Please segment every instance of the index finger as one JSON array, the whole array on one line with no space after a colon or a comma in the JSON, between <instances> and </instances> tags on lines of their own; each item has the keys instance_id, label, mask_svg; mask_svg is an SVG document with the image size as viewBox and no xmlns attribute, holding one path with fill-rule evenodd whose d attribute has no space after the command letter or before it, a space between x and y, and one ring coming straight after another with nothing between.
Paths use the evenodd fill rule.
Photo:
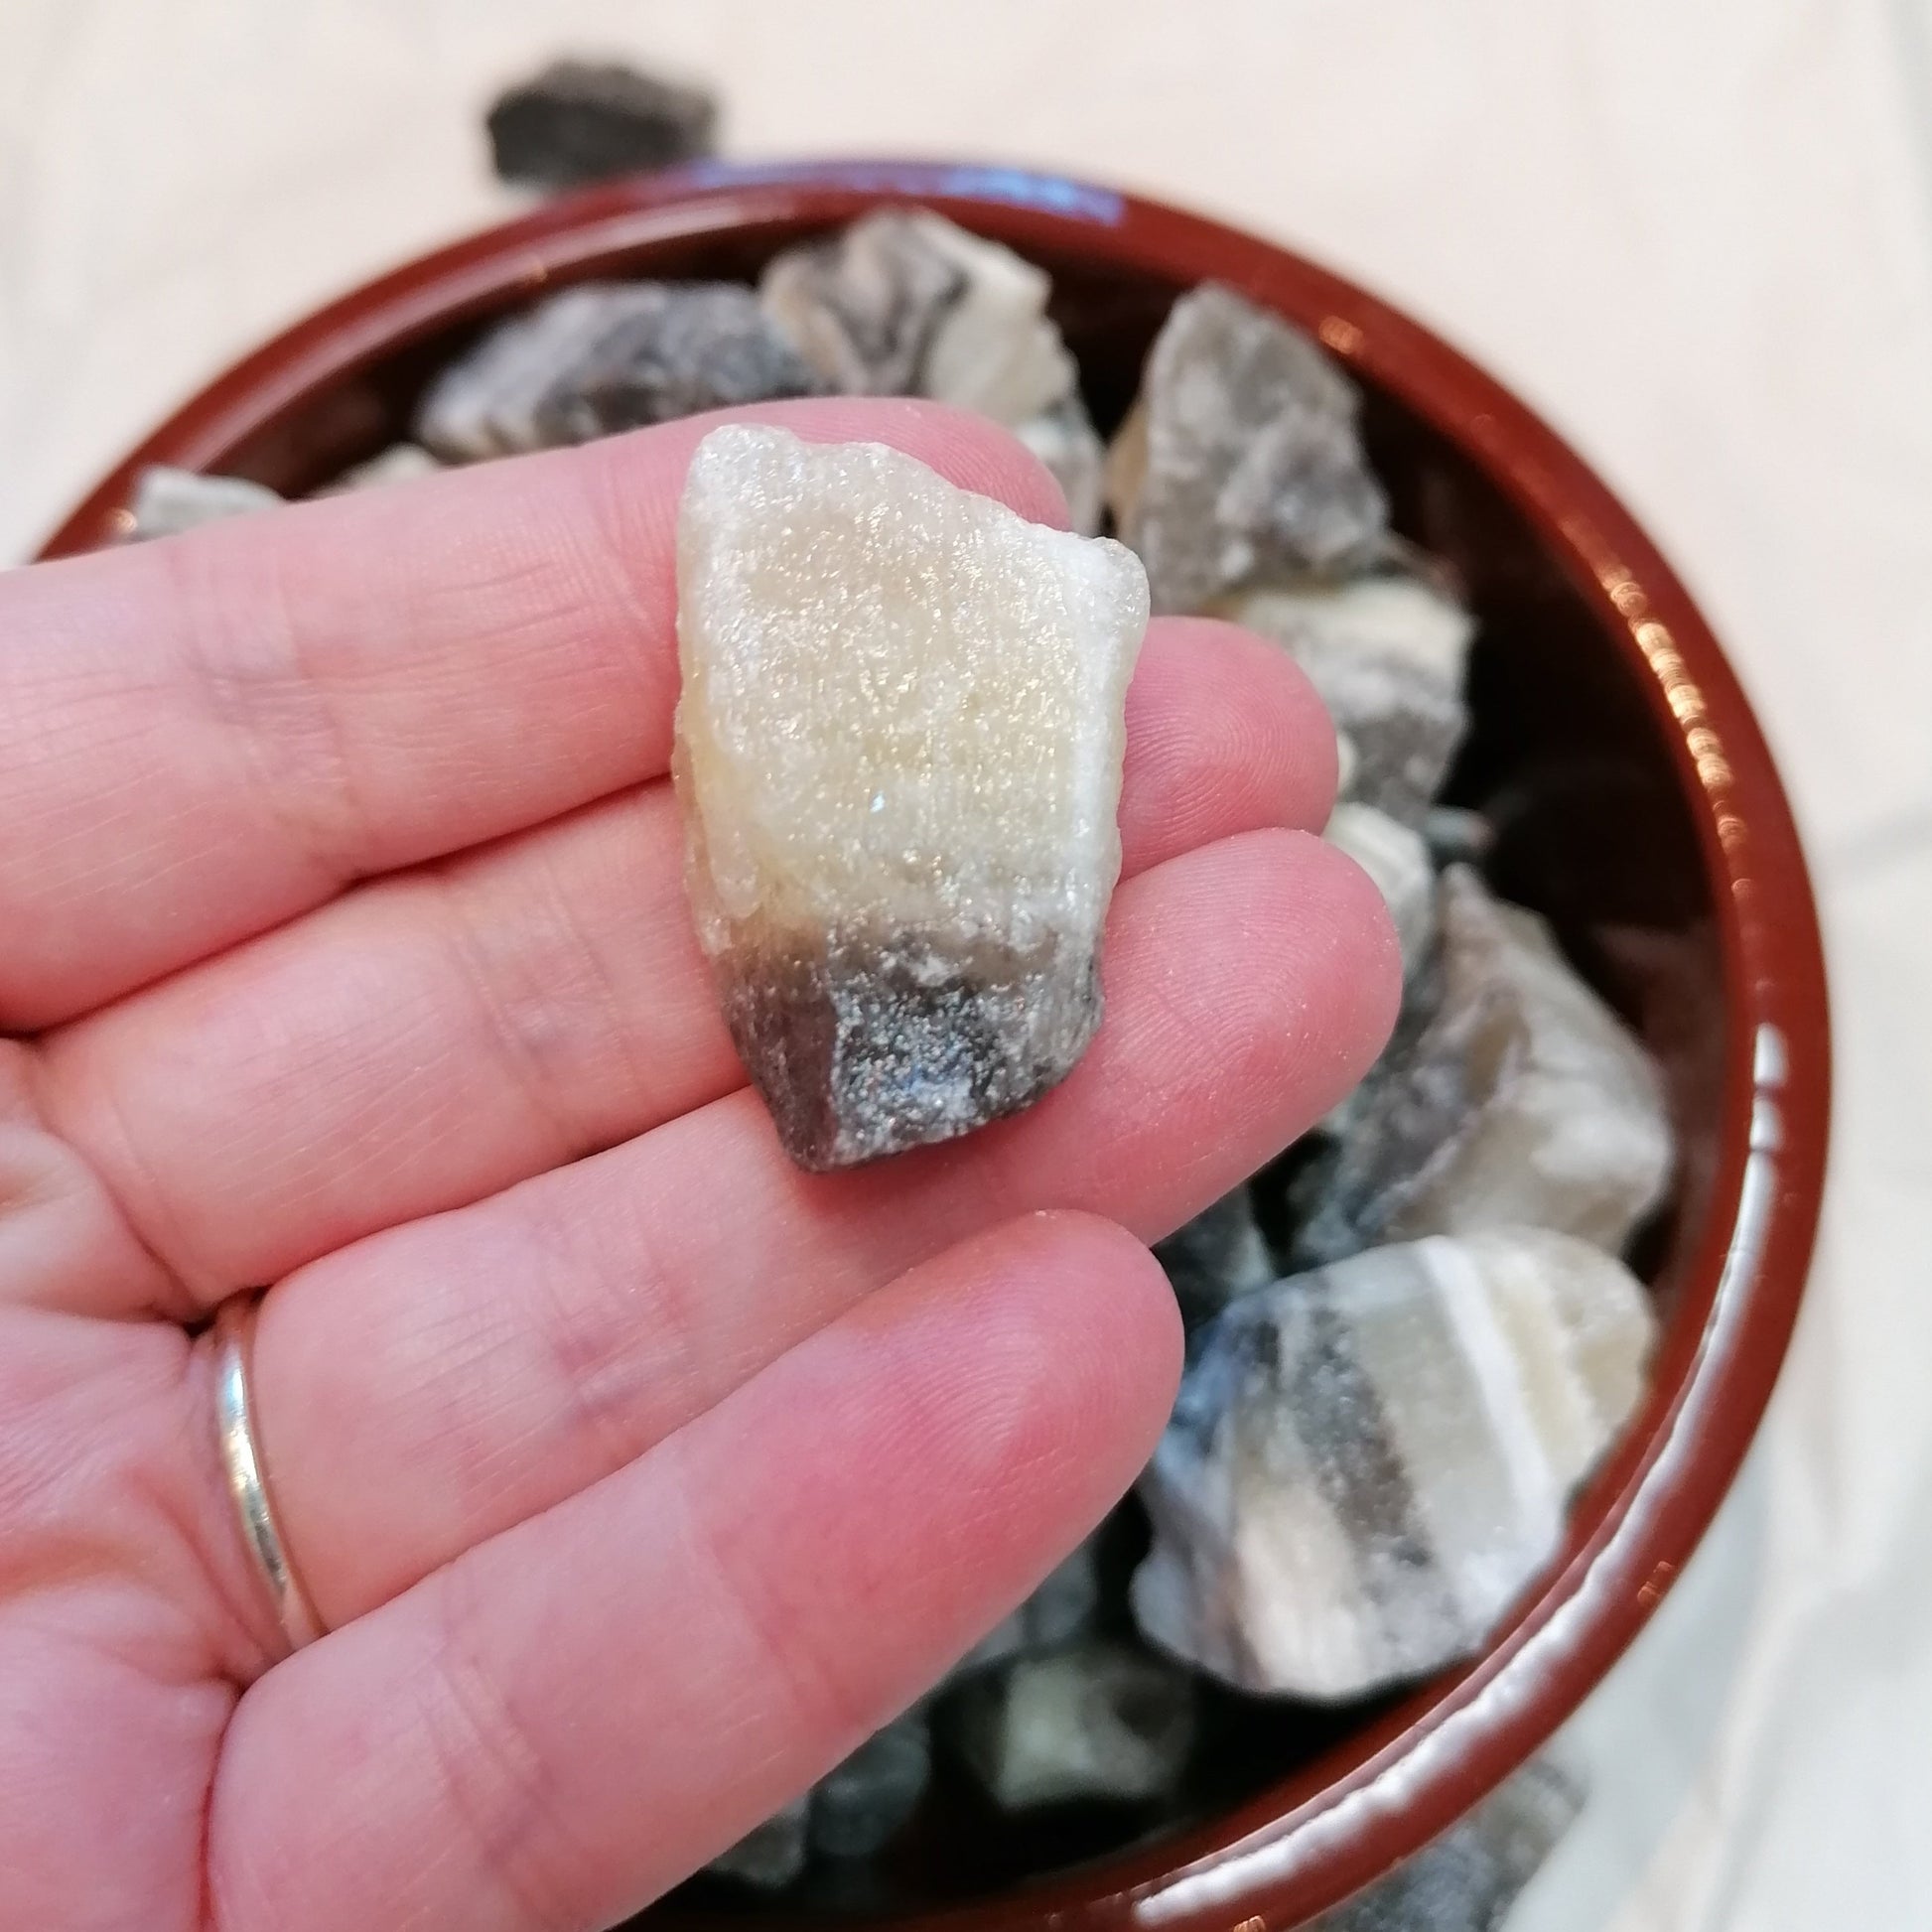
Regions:
<instances>
[{"instance_id":1,"label":"index finger","mask_svg":"<svg viewBox=\"0 0 1932 1932\"><path fill-rule=\"evenodd\" d=\"M331 898L346 884L529 826L666 769L676 694L674 529L685 466L714 415L590 445L236 520L170 541L0 576L0 1031L35 1030L66 1019ZM814 441L883 441L1040 521L1066 521L1056 484L1017 441L985 420L929 403L856 399L774 404L733 414L780 422Z\"/></svg>"}]
</instances>

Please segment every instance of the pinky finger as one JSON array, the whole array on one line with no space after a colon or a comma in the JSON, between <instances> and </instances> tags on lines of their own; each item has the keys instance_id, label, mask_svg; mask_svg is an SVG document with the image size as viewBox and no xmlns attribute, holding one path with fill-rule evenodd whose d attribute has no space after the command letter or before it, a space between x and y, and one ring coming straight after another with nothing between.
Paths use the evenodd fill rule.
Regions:
<instances>
[{"instance_id":1,"label":"pinky finger","mask_svg":"<svg viewBox=\"0 0 1932 1932\"><path fill-rule=\"evenodd\" d=\"M946 1252L817 1334L640 1460L488 1543L264 1677L238 1707L214 1786L207 1842L215 1922L230 1932L590 1932L633 1912L787 1801L920 1692L1085 1534L1136 1475L1165 1420L1178 1366L1178 1326L1164 1279L1144 1248L1107 1222L1067 1214L1031 1216Z\"/></svg>"}]
</instances>

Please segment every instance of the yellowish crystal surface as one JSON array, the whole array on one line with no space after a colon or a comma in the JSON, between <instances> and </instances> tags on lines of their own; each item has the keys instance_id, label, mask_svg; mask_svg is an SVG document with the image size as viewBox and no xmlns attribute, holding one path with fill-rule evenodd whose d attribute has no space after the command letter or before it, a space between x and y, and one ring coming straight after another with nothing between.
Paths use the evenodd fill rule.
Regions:
<instances>
[{"instance_id":1,"label":"yellowish crystal surface","mask_svg":"<svg viewBox=\"0 0 1932 1932\"><path fill-rule=\"evenodd\" d=\"M796 1160L833 1167L953 1135L1026 1104L1070 1069L1098 1023L1096 947L1120 860L1117 827L1125 691L1148 616L1144 571L1123 546L1038 527L882 445L812 446L779 429L735 425L711 432L694 456L681 508L678 548L680 660L677 776L686 815L692 903L738 1044Z\"/></svg>"}]
</instances>

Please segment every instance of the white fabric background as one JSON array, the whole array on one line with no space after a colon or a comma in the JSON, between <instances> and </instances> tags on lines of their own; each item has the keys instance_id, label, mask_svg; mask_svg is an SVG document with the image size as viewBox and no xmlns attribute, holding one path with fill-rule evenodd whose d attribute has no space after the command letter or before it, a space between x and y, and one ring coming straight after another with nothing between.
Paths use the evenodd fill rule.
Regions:
<instances>
[{"instance_id":1,"label":"white fabric background","mask_svg":"<svg viewBox=\"0 0 1932 1932\"><path fill-rule=\"evenodd\" d=\"M1932 1081L1932 0L0 0L0 558L20 557L114 454L237 350L370 272L505 210L485 172L477 112L494 84L564 48L628 52L717 81L738 154L949 153L1048 163L1194 204L1293 241L1412 308L1512 382L1593 458L1672 554L1727 640L1782 758L1813 851L1829 929L1840 1048L1839 1122L1826 1238L1798 1347L1745 1482L1674 1597L1571 1732L1596 1784L1588 1814L1526 1898L1514 1932L1820 1932L1932 1925L1932 1141L1918 1113Z\"/></svg>"}]
</instances>

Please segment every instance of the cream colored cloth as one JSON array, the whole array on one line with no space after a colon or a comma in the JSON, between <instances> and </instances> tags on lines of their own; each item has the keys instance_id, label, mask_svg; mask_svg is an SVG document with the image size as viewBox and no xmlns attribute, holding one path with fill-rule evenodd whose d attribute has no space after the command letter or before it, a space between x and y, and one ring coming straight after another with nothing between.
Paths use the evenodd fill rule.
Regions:
<instances>
[{"instance_id":1,"label":"cream colored cloth","mask_svg":"<svg viewBox=\"0 0 1932 1932\"><path fill-rule=\"evenodd\" d=\"M1200 206L1295 242L1412 308L1516 385L1594 459L1676 559L1729 644L1783 759L1815 856L1831 939L1840 1038L1840 1111L1827 1236L1799 1345L1743 1489L1651 1630L1572 1729L1596 1785L1587 1816L1525 1899L1515 1932L1808 1932L1932 1927L1932 1135L1918 1117L1932 1083L1932 0L3 0L0 31L0 555L19 557L117 451L239 348L377 268L505 210L485 172L478 110L493 85L563 49L607 50L684 67L721 87L739 154L953 153L1049 163Z\"/></svg>"}]
</instances>

